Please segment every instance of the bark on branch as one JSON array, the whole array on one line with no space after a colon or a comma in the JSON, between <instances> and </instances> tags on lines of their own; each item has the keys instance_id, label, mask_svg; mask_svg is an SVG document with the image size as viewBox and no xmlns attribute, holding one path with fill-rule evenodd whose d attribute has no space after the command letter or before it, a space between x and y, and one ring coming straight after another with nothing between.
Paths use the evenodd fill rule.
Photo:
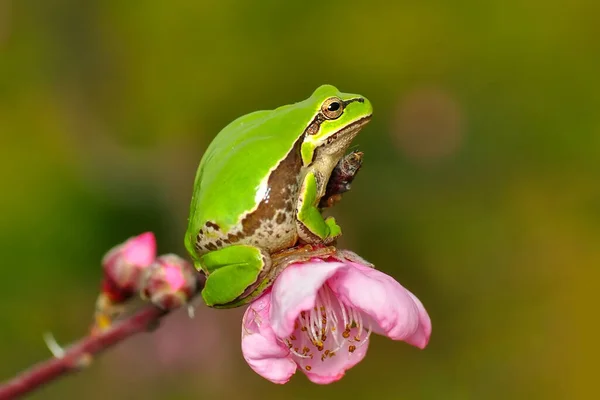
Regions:
<instances>
[{"instance_id":1,"label":"bark on branch","mask_svg":"<svg viewBox=\"0 0 600 400\"><path fill-rule=\"evenodd\" d=\"M171 311L159 308L151 304L147 304L129 316L118 322L105 331L88 335L65 349L64 355L46 360L20 373L16 376L0 385L0 400L14 399L29 393L38 388L59 378L83 369L90 364L95 355L99 354L120 342L138 333L147 331L156 327L161 319ZM195 294L199 293L202 288L200 284Z\"/></svg>"}]
</instances>

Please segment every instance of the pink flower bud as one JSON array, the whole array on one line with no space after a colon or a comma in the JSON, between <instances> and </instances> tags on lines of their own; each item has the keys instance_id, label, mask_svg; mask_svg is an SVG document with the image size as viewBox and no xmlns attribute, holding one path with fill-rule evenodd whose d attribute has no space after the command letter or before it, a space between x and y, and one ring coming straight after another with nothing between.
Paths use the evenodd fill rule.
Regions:
<instances>
[{"instance_id":1,"label":"pink flower bud","mask_svg":"<svg viewBox=\"0 0 600 400\"><path fill-rule=\"evenodd\" d=\"M110 250L105 256L102 261L102 265L104 270L104 277L102 285L102 291L112 302L117 303L123 302L139 291L139 287L142 276L142 272L150 266L155 259L156 255L156 241L153 232L147 232L137 236L133 237Z\"/></svg>"},{"instance_id":2,"label":"pink flower bud","mask_svg":"<svg viewBox=\"0 0 600 400\"><path fill-rule=\"evenodd\" d=\"M141 292L142 296L146 297L155 305L163 309L168 310L174 309L183 306L195 294L198 283L199 275L192 265L178 256L173 254L169 254L158 257L155 261L145 273L142 285Z\"/></svg>"}]
</instances>

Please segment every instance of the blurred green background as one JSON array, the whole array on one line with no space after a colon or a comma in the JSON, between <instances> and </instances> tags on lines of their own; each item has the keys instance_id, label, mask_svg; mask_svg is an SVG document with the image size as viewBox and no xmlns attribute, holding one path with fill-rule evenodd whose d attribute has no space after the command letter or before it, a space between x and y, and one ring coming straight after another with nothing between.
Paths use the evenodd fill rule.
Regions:
<instances>
[{"instance_id":1,"label":"blurred green background","mask_svg":"<svg viewBox=\"0 0 600 400\"><path fill-rule=\"evenodd\" d=\"M365 163L350 193L334 211L345 231L342 245L357 252L400 281L423 301L433 321L433 337L425 351L375 336L366 359L337 383L326 387L311 384L300 372L285 386L273 385L251 372L240 352L240 321L243 310L217 311L199 307L197 319L189 321L183 313L172 315L156 333L137 336L101 357L89 370L41 389L31 399L145 399L219 399L231 396L247 399L423 399L592 398L597 391L598 291L600 256L600 86L599 9L594 1L347 1L73 1L0 1L0 255L0 381L49 355L41 336L49 330L64 344L87 332L100 279L99 261L107 249L133 235L150 229L157 234L160 252L184 253L183 240L193 177L202 152L219 129L241 114L303 100L322 82L367 96L375 106L374 119L354 143L365 152Z\"/></svg>"}]
</instances>

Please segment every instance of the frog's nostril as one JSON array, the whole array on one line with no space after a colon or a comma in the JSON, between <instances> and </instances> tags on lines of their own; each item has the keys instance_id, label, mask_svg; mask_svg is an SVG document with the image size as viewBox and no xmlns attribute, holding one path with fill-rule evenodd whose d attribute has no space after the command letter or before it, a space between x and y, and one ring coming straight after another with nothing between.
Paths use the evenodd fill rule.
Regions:
<instances>
[{"instance_id":1,"label":"frog's nostril","mask_svg":"<svg viewBox=\"0 0 600 400\"><path fill-rule=\"evenodd\" d=\"M364 98L358 98L358 100L357 101L361 103L364 103Z\"/></svg>"}]
</instances>

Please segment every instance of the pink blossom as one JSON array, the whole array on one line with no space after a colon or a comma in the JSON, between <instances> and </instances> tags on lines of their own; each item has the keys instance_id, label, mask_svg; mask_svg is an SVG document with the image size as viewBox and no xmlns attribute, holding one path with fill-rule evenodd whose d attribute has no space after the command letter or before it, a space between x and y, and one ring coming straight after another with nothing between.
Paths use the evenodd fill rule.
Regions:
<instances>
[{"instance_id":1,"label":"pink blossom","mask_svg":"<svg viewBox=\"0 0 600 400\"><path fill-rule=\"evenodd\" d=\"M244 315L242 331L242 351L247 362L256 373L275 383L285 384L299 367L313 383L327 384L341 379L346 371L362 360L366 354L371 333L385 335L391 339L404 341L423 350L428 343L431 332L431 321L421 302L411 293L390 276L368 266L348 261L326 261L314 259L309 262L292 264L281 273L270 290L250 305Z\"/></svg>"}]
</instances>

